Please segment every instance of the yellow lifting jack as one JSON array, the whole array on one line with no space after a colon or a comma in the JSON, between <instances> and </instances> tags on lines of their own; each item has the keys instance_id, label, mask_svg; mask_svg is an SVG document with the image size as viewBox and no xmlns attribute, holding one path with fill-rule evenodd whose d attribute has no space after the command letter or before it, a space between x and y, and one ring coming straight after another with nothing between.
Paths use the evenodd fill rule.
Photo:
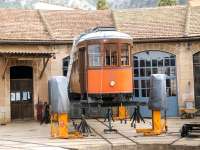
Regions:
<instances>
[{"instance_id":1,"label":"yellow lifting jack","mask_svg":"<svg viewBox=\"0 0 200 150\"><path fill-rule=\"evenodd\" d=\"M145 136L148 136L159 135L163 133L166 133L167 131L166 119L161 119L161 111L152 110L152 128L140 129L136 129L136 132L139 133L144 133Z\"/></svg>"},{"instance_id":2,"label":"yellow lifting jack","mask_svg":"<svg viewBox=\"0 0 200 150\"><path fill-rule=\"evenodd\" d=\"M60 114L56 113L52 113L51 118L51 137L56 138L64 138L62 139L69 138L81 138L82 136L78 131L70 132L69 131L69 118L67 113L62 113Z\"/></svg>"},{"instance_id":3,"label":"yellow lifting jack","mask_svg":"<svg viewBox=\"0 0 200 150\"><path fill-rule=\"evenodd\" d=\"M138 133L142 133L147 136L159 135L167 132L166 112L166 106L167 108L166 99L166 75L164 74L152 74L150 80L150 96L148 104L149 109L152 111L152 128L140 129L136 129L137 134ZM161 119L161 110L164 110L165 118L166 119Z\"/></svg>"},{"instance_id":4,"label":"yellow lifting jack","mask_svg":"<svg viewBox=\"0 0 200 150\"><path fill-rule=\"evenodd\" d=\"M122 105L122 102L121 104L118 108L118 116L113 119L117 120L121 120L119 121L127 120L128 118L128 112L126 107Z\"/></svg>"}]
</instances>

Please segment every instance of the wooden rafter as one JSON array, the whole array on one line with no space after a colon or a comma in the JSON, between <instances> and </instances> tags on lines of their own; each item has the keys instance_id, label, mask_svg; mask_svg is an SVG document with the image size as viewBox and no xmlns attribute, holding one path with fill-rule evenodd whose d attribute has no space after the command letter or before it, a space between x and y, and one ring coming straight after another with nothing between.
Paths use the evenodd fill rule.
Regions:
<instances>
[{"instance_id":1,"label":"wooden rafter","mask_svg":"<svg viewBox=\"0 0 200 150\"><path fill-rule=\"evenodd\" d=\"M5 61L6 64L3 71L2 79L5 79L5 75L8 65L8 59L6 57L5 59L6 63Z\"/></svg>"},{"instance_id":2,"label":"wooden rafter","mask_svg":"<svg viewBox=\"0 0 200 150\"><path fill-rule=\"evenodd\" d=\"M43 59L43 68L40 74L39 78L41 79L46 68L50 58L47 58L46 62L44 57Z\"/></svg>"}]
</instances>

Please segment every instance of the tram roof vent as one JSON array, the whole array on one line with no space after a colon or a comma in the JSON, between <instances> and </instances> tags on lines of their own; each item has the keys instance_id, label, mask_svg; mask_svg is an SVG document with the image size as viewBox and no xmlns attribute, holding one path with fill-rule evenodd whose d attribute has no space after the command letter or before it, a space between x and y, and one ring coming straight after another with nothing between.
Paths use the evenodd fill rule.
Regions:
<instances>
[{"instance_id":1,"label":"tram roof vent","mask_svg":"<svg viewBox=\"0 0 200 150\"><path fill-rule=\"evenodd\" d=\"M93 29L88 30L89 33L93 32L104 31L116 31L116 28L114 26L106 27L98 26L100 27L91 28Z\"/></svg>"},{"instance_id":2,"label":"tram roof vent","mask_svg":"<svg viewBox=\"0 0 200 150\"><path fill-rule=\"evenodd\" d=\"M100 26L98 27L92 28L88 30L87 30L83 33L80 34L79 39L87 34L94 32L103 31L117 31L115 27L113 26L106 26L108 27L104 26Z\"/></svg>"}]
</instances>

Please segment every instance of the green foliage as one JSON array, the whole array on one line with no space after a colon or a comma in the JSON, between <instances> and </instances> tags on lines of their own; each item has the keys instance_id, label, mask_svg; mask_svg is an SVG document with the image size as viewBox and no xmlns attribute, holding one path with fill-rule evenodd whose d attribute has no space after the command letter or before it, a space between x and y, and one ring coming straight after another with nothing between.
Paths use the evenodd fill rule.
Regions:
<instances>
[{"instance_id":1,"label":"green foliage","mask_svg":"<svg viewBox=\"0 0 200 150\"><path fill-rule=\"evenodd\" d=\"M177 4L176 0L159 0L158 6L169 6L176 5Z\"/></svg>"},{"instance_id":2,"label":"green foliage","mask_svg":"<svg viewBox=\"0 0 200 150\"><path fill-rule=\"evenodd\" d=\"M21 7L19 3L15 2L9 3L3 2L5 3L0 3L0 8L20 8Z\"/></svg>"},{"instance_id":3,"label":"green foliage","mask_svg":"<svg viewBox=\"0 0 200 150\"><path fill-rule=\"evenodd\" d=\"M98 10L101 10L108 9L107 3L106 0L98 0L97 2L97 6L96 6Z\"/></svg>"}]
</instances>

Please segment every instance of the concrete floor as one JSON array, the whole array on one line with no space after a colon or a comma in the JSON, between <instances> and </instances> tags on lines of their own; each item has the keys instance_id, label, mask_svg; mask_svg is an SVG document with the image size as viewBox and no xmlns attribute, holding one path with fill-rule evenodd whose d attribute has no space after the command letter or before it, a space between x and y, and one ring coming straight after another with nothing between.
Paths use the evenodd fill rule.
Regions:
<instances>
[{"instance_id":1,"label":"concrete floor","mask_svg":"<svg viewBox=\"0 0 200 150\"><path fill-rule=\"evenodd\" d=\"M45 150L55 150L70 149L74 150L78 149L85 150L126 150L124 149L131 150L168 150L166 149L183 150L189 149L196 150L200 150L200 136L193 136L189 138L180 138L179 130L184 123L193 122L200 122L200 118L191 119L183 120L175 118L176 119L168 119L168 125L169 129L168 133L159 136L155 136L145 137L141 134L137 134L134 128L131 128L130 121L126 124L122 124L118 121L113 122L113 127L118 130L122 134L104 134L103 130L107 127L100 122L94 119L87 120L90 126L95 129L96 133L94 131L92 136L85 137L81 139L52 139L50 136L50 125L45 124L41 125L37 122L33 121L28 121L24 122L20 121L10 123L4 126L0 126L0 149L5 149L9 150L12 149L16 149ZM150 126L150 120L147 120L147 124L139 124L138 127Z\"/></svg>"}]
</instances>

